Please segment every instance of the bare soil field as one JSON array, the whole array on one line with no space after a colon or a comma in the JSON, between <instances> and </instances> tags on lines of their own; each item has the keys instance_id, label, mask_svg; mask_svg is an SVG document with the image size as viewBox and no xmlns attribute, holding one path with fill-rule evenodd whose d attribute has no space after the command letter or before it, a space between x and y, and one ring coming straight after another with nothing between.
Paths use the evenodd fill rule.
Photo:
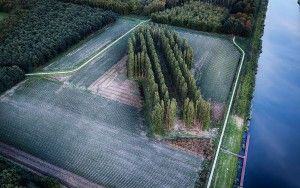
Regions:
<instances>
[{"instance_id":1,"label":"bare soil field","mask_svg":"<svg viewBox=\"0 0 300 188\"><path fill-rule=\"evenodd\" d=\"M126 62L127 64L127 56L125 56L116 64L103 75L88 87L88 91L89 90L94 94L102 96L108 99L132 106L138 108L142 108L142 100L140 96L138 88L138 84L134 81L127 79Z\"/></svg>"},{"instance_id":2,"label":"bare soil field","mask_svg":"<svg viewBox=\"0 0 300 188\"><path fill-rule=\"evenodd\" d=\"M178 138L176 139L171 139L162 141L173 146L174 146L180 149L194 153L198 155L203 156L209 160L211 160L213 156L213 148L212 139L208 138Z\"/></svg>"}]
</instances>

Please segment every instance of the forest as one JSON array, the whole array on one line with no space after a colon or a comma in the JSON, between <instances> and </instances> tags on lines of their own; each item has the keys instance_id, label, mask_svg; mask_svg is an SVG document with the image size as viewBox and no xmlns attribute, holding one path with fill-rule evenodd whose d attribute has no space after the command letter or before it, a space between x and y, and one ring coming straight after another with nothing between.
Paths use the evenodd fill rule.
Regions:
<instances>
[{"instance_id":1,"label":"forest","mask_svg":"<svg viewBox=\"0 0 300 188\"><path fill-rule=\"evenodd\" d=\"M152 14L151 17L155 22L161 23L165 23L197 30L210 32L214 32L244 36L249 36L252 31L253 18L256 10L256 8L254 0L247 0L225 1L212 1L202 0L202 2L198 1L192 1L184 3L183 6L179 6L168 9L158 12Z\"/></svg>"},{"instance_id":2,"label":"forest","mask_svg":"<svg viewBox=\"0 0 300 188\"><path fill-rule=\"evenodd\" d=\"M127 69L129 78L137 80L141 85L143 89L145 104L144 104L146 119L151 126L151 131L155 134L164 134L164 132L173 128L175 119L178 112L186 127L197 126L202 126L203 129L207 129L210 124L210 104L203 99L199 89L193 76L190 71L193 61L193 51L186 40L181 39L175 32L171 32L165 29L157 27L141 27L131 37L128 42L128 60Z\"/></svg>"},{"instance_id":3,"label":"forest","mask_svg":"<svg viewBox=\"0 0 300 188\"><path fill-rule=\"evenodd\" d=\"M227 34L232 34L247 37L252 33L252 27L254 18L257 8L254 0L180 0L60 0L64 2L70 2L78 4L86 4L94 7L98 7L125 15L142 15L151 16L152 20L159 23L163 23L178 26L185 27L197 30L209 32L215 32Z\"/></svg>"},{"instance_id":4,"label":"forest","mask_svg":"<svg viewBox=\"0 0 300 188\"><path fill-rule=\"evenodd\" d=\"M66 2L70 2L78 4L85 4L96 7L102 8L106 10L111 10L120 14L127 15L131 14L140 15L149 15L152 13L159 11L165 10L166 8L170 8L181 5L185 2L191 1L189 0L62 0L60 1Z\"/></svg>"},{"instance_id":5,"label":"forest","mask_svg":"<svg viewBox=\"0 0 300 188\"><path fill-rule=\"evenodd\" d=\"M88 35L102 28L116 20L116 15L111 12L87 6L81 6L69 3L65 3L54 1L41 0L19 1L14 2L6 0L2 0L0 3L1 10L10 11L8 17L1 21L0 28L0 67L18 66L26 72L29 72L38 67L46 63L53 58L81 40ZM16 71L17 69L2 68L0 77L6 79L6 86L1 86L1 92L3 88L9 89L11 84L25 76L18 74L23 71ZM8 83L7 79L8 77L12 78ZM13 78L13 74L15 74L15 78Z\"/></svg>"},{"instance_id":6,"label":"forest","mask_svg":"<svg viewBox=\"0 0 300 188\"><path fill-rule=\"evenodd\" d=\"M186 3L182 6L180 6L160 12L151 14L151 17L153 21L166 24L171 24L176 26L180 26L187 27L192 29L210 32L222 32L222 23L225 18L228 17L229 13L227 9L223 7L216 6L208 3L198 2L200 1L193 1L195 2Z\"/></svg>"},{"instance_id":7,"label":"forest","mask_svg":"<svg viewBox=\"0 0 300 188\"><path fill-rule=\"evenodd\" d=\"M24 71L17 66L13 66L9 67L3 66L5 67L0 67L0 93L1 93L12 87L16 84L24 79L25 79L25 75Z\"/></svg>"}]
</instances>

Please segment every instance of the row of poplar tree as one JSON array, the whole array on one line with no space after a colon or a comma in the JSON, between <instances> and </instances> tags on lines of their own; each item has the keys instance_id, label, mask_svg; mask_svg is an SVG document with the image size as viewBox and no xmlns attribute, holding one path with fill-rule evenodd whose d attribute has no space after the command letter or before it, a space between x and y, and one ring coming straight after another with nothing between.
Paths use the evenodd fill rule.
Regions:
<instances>
[{"instance_id":1,"label":"row of poplar tree","mask_svg":"<svg viewBox=\"0 0 300 188\"><path fill-rule=\"evenodd\" d=\"M150 121L153 133L162 134L166 129L170 129L173 127L177 111L177 102L175 98L170 99L169 91L168 87L174 87L178 94L177 99L182 106L178 106L179 111L183 111L181 114L186 126L192 126L196 121L201 122L206 129L210 123L210 104L203 99L190 70L192 66L193 58L193 51L186 41L179 38L177 34L158 27L152 28L146 27L142 27L135 32L129 40L128 45L128 62L127 69L129 78L139 80L142 84L145 100L146 119ZM168 75L163 74L161 63L165 63L173 83L172 86L167 86L165 79ZM161 62L161 58L157 55L160 49L166 62Z\"/></svg>"}]
</instances>

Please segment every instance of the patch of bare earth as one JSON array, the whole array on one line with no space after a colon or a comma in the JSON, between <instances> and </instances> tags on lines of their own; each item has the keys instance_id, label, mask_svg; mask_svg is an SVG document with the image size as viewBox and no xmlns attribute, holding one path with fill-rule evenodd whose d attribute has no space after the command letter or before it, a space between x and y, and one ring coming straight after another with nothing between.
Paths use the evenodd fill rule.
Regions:
<instances>
[{"instance_id":1,"label":"patch of bare earth","mask_svg":"<svg viewBox=\"0 0 300 188\"><path fill-rule=\"evenodd\" d=\"M137 108L142 108L143 103L138 91L138 84L134 81L126 79L127 70L126 69L127 56L125 56L102 76L89 86L88 89L89 90L94 94L99 95L108 99L120 102L121 103L136 107Z\"/></svg>"},{"instance_id":2,"label":"patch of bare earth","mask_svg":"<svg viewBox=\"0 0 300 188\"><path fill-rule=\"evenodd\" d=\"M69 74L68 76L62 75L56 75L51 77L54 78L52 79L62 82L64 82L68 81L69 77L70 78Z\"/></svg>"},{"instance_id":3,"label":"patch of bare earth","mask_svg":"<svg viewBox=\"0 0 300 188\"><path fill-rule=\"evenodd\" d=\"M202 156L210 160L212 159L213 151L213 145L212 141L213 139L217 134L217 130L216 128L207 130L202 130L202 128L201 124L197 124L195 123L190 127L185 126L183 121L178 118L175 119L174 128L169 131L173 131L178 133L187 134L193 137L194 138L185 138L167 139L163 140L163 142L182 150L190 152L200 156Z\"/></svg>"},{"instance_id":4,"label":"patch of bare earth","mask_svg":"<svg viewBox=\"0 0 300 188\"><path fill-rule=\"evenodd\" d=\"M211 102L213 103L211 103L212 107L212 115L213 121L218 121L222 119L224 115L225 106L224 103Z\"/></svg>"},{"instance_id":5,"label":"patch of bare earth","mask_svg":"<svg viewBox=\"0 0 300 188\"><path fill-rule=\"evenodd\" d=\"M200 156L203 156L209 160L211 160L213 156L213 146L212 139L208 138L179 138L175 139L167 139L163 141L164 143L169 144L176 147L177 148L193 153Z\"/></svg>"},{"instance_id":6,"label":"patch of bare earth","mask_svg":"<svg viewBox=\"0 0 300 188\"><path fill-rule=\"evenodd\" d=\"M239 129L242 129L244 124L244 119L236 115L235 115L233 116L232 116L235 122L235 123Z\"/></svg>"},{"instance_id":7,"label":"patch of bare earth","mask_svg":"<svg viewBox=\"0 0 300 188\"><path fill-rule=\"evenodd\" d=\"M210 129L206 131L207 130L202 130L202 127L200 123L194 123L194 125L190 127L185 126L184 122L178 118L175 119L175 120L173 129L171 131L179 132L182 133L197 137L202 138L211 138L215 137L217 133L217 129Z\"/></svg>"}]
</instances>

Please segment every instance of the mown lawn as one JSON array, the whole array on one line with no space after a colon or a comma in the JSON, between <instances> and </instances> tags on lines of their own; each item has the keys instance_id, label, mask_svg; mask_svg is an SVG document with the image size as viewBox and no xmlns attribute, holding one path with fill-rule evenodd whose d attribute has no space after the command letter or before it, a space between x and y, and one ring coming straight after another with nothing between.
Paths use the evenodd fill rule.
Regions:
<instances>
[{"instance_id":1,"label":"mown lawn","mask_svg":"<svg viewBox=\"0 0 300 188\"><path fill-rule=\"evenodd\" d=\"M216 188L230 188L233 186L237 173L237 168L238 158L235 156L225 153L221 150L220 153L215 171L214 179L212 185ZM241 148L242 137L243 133L243 129L242 127L238 127L236 121L231 117L227 126L226 129L222 145L222 148L232 152L238 154Z\"/></svg>"}]
</instances>

